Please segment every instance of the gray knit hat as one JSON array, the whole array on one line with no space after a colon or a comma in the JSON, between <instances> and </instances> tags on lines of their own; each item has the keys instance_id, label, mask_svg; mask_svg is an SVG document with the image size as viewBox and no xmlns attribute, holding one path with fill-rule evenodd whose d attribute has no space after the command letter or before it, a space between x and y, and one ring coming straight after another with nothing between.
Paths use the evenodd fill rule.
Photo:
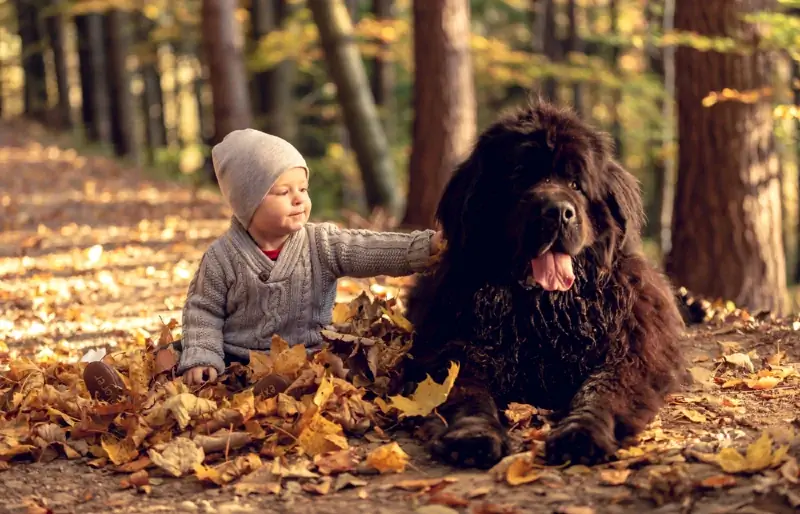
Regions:
<instances>
[{"instance_id":1,"label":"gray knit hat","mask_svg":"<svg viewBox=\"0 0 800 514\"><path fill-rule=\"evenodd\" d=\"M226 135L221 142L214 146L211 152L214 169L222 194L230 206L239 222L247 229L254 213L264 197L281 174L292 167L304 167L308 176L308 167L305 160L296 148L282 138L253 129L248 128L233 131Z\"/></svg>"}]
</instances>

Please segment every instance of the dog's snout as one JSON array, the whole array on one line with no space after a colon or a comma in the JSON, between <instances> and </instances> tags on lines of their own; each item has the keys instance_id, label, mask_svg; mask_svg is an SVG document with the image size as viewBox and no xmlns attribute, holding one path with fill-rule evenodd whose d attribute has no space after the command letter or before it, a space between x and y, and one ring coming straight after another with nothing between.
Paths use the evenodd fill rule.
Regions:
<instances>
[{"instance_id":1,"label":"dog's snout","mask_svg":"<svg viewBox=\"0 0 800 514\"><path fill-rule=\"evenodd\" d=\"M576 219L576 207L570 202L565 200L553 202L546 210L545 215L555 221L557 221L565 225L574 223Z\"/></svg>"}]
</instances>

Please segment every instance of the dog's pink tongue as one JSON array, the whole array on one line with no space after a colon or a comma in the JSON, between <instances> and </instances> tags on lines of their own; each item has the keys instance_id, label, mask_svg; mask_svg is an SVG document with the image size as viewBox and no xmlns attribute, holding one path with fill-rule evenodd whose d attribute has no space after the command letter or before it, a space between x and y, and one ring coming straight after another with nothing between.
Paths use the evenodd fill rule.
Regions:
<instances>
[{"instance_id":1,"label":"dog's pink tongue","mask_svg":"<svg viewBox=\"0 0 800 514\"><path fill-rule=\"evenodd\" d=\"M548 252L531 261L533 278L540 285L547 291L566 291L570 289L573 284L575 279L571 257L567 254Z\"/></svg>"}]
</instances>

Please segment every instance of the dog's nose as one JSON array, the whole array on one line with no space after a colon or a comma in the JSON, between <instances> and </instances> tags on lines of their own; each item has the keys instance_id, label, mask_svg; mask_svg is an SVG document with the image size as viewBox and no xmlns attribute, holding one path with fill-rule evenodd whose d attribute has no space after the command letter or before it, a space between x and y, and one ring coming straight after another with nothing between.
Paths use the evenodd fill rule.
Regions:
<instances>
[{"instance_id":1,"label":"dog's nose","mask_svg":"<svg viewBox=\"0 0 800 514\"><path fill-rule=\"evenodd\" d=\"M574 205L568 201L555 201L547 210L546 215L551 219L556 220L565 225L574 223L576 219L576 210Z\"/></svg>"}]
</instances>

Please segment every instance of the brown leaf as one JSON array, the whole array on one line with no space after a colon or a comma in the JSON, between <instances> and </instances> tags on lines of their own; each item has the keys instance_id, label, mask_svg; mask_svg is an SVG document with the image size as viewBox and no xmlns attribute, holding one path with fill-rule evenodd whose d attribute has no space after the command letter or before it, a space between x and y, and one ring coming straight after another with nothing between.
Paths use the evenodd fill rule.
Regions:
<instances>
[{"instance_id":1,"label":"brown leaf","mask_svg":"<svg viewBox=\"0 0 800 514\"><path fill-rule=\"evenodd\" d=\"M728 475L713 475L715 476L708 477L699 482L699 486L706 488L711 488L715 489L729 487L736 485L736 480L734 476Z\"/></svg>"},{"instance_id":2,"label":"brown leaf","mask_svg":"<svg viewBox=\"0 0 800 514\"><path fill-rule=\"evenodd\" d=\"M791 457L781 466L780 471L781 475L788 481L793 484L797 484L800 483L800 467L798 467L798 463L796 457Z\"/></svg>"},{"instance_id":3,"label":"brown leaf","mask_svg":"<svg viewBox=\"0 0 800 514\"><path fill-rule=\"evenodd\" d=\"M332 477L326 476L321 478L319 483L308 482L303 484L302 489L307 492L313 493L319 495L325 495L329 493L331 489L332 485Z\"/></svg>"},{"instance_id":4,"label":"brown leaf","mask_svg":"<svg viewBox=\"0 0 800 514\"><path fill-rule=\"evenodd\" d=\"M469 500L459 496L449 493L440 491L440 492L434 494L429 497L429 502L432 504L437 504L452 507L465 507L469 506Z\"/></svg>"},{"instance_id":5,"label":"brown leaf","mask_svg":"<svg viewBox=\"0 0 800 514\"><path fill-rule=\"evenodd\" d=\"M706 416L699 412L688 408L680 407L676 409L676 410L691 421L697 423L706 423L707 421Z\"/></svg>"},{"instance_id":6,"label":"brown leaf","mask_svg":"<svg viewBox=\"0 0 800 514\"><path fill-rule=\"evenodd\" d=\"M326 475L352 471L355 469L359 461L352 449L341 450L314 455L314 463L321 474Z\"/></svg>"},{"instance_id":7,"label":"brown leaf","mask_svg":"<svg viewBox=\"0 0 800 514\"><path fill-rule=\"evenodd\" d=\"M231 432L222 430L213 435L205 435L199 434L193 437L193 441L207 454L229 450L235 450L248 444L253 440L248 432Z\"/></svg>"},{"instance_id":8,"label":"brown leaf","mask_svg":"<svg viewBox=\"0 0 800 514\"><path fill-rule=\"evenodd\" d=\"M199 480L205 482L211 482L219 486L229 483L262 467L262 462L259 456L253 452L243 456L239 456L232 460L227 461L213 467L209 467L199 464L194 467L195 473Z\"/></svg>"},{"instance_id":9,"label":"brown leaf","mask_svg":"<svg viewBox=\"0 0 800 514\"><path fill-rule=\"evenodd\" d=\"M443 484L448 484L456 482L458 480L453 477L439 477L441 478L419 479L414 479L404 480L391 484L392 487L409 491L426 491L436 486Z\"/></svg>"},{"instance_id":10,"label":"brown leaf","mask_svg":"<svg viewBox=\"0 0 800 514\"><path fill-rule=\"evenodd\" d=\"M509 422L514 425L530 420L534 416L538 413L538 409L528 404L523 404L514 402L510 402L504 413Z\"/></svg>"}]
</instances>

